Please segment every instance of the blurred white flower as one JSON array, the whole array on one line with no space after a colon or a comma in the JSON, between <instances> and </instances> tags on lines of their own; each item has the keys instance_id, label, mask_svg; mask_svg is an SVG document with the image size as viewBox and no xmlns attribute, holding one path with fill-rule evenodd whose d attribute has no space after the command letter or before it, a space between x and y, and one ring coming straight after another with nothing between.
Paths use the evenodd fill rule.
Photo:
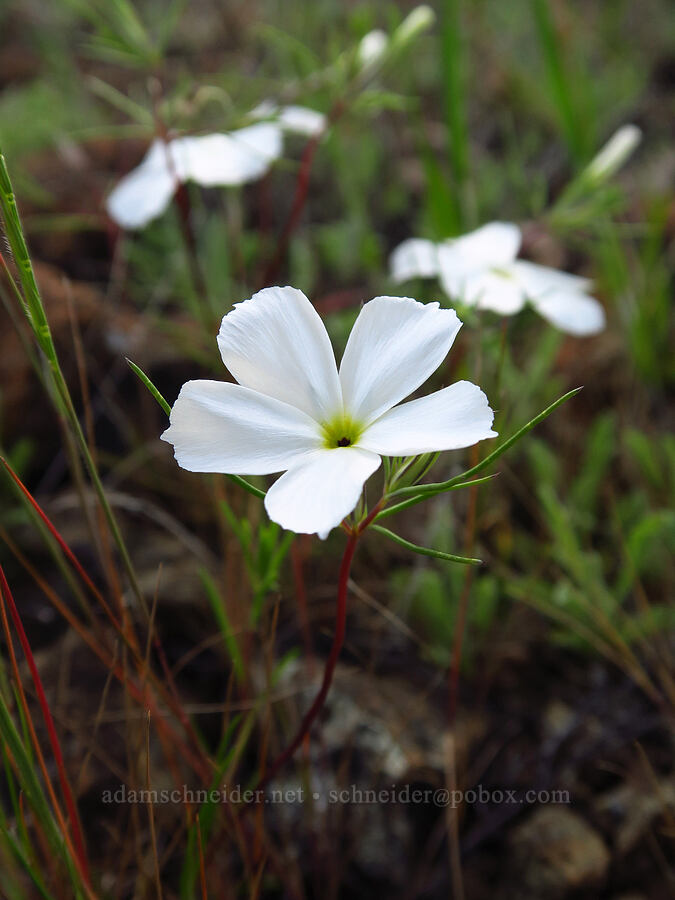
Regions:
<instances>
[{"instance_id":1,"label":"blurred white flower","mask_svg":"<svg viewBox=\"0 0 675 900\"><path fill-rule=\"evenodd\" d=\"M584 174L594 180L608 180L628 159L642 140L642 130L637 126L630 123L619 128L588 165Z\"/></svg>"},{"instance_id":2,"label":"blurred white flower","mask_svg":"<svg viewBox=\"0 0 675 900\"><path fill-rule=\"evenodd\" d=\"M603 329L605 322L604 310L599 302L589 294L592 282L583 278L516 258L521 245L521 231L515 224L494 221L462 237L438 243L420 239L406 240L393 251L390 261L391 277L398 282L415 277L439 277L443 289L448 296L469 306L491 310L501 315L514 315L528 302L546 319L561 330L580 336L593 334Z\"/></svg>"},{"instance_id":3,"label":"blurred white flower","mask_svg":"<svg viewBox=\"0 0 675 900\"><path fill-rule=\"evenodd\" d=\"M435 20L435 13L429 5L420 5L412 10L395 30L390 35L380 29L371 30L362 38L357 47L356 58L361 69L365 74L370 75L379 68L386 58L390 59L405 49L412 43L425 31L432 26Z\"/></svg>"},{"instance_id":4,"label":"blurred white flower","mask_svg":"<svg viewBox=\"0 0 675 900\"><path fill-rule=\"evenodd\" d=\"M266 288L233 308L223 319L217 340L223 361L238 383L198 380L185 383L171 411L170 426L161 438L172 444L178 464L189 471L257 475L285 472L266 493L265 506L271 519L287 529L302 533L318 533L322 539L355 508L366 480L381 465L381 456L410 456L433 451L463 448L496 434L491 428L494 416L484 393L475 385L463 380L417 400L399 403L424 383L443 361L462 325L453 310L440 308L438 303L423 304L409 298L378 297L363 306L351 333L338 371L328 334L317 312L303 293L291 287Z\"/></svg>"},{"instance_id":5,"label":"blurred white flower","mask_svg":"<svg viewBox=\"0 0 675 900\"><path fill-rule=\"evenodd\" d=\"M280 107L266 100L250 114L253 119L269 119L229 133L218 133L201 136L187 136L165 141L156 138L138 167L121 179L106 200L106 209L113 220L124 229L142 228L167 209L179 183L193 181L205 187L241 185L263 177L274 161L281 157L283 146L282 131L293 131L309 136L319 135L326 125L326 117L314 110L298 106Z\"/></svg>"},{"instance_id":6,"label":"blurred white flower","mask_svg":"<svg viewBox=\"0 0 675 900\"><path fill-rule=\"evenodd\" d=\"M278 125L260 123L226 134L212 134L199 137L182 137L165 142L157 138L138 167L123 177L107 198L106 209L113 220L123 228L131 229L143 227L163 212L169 204L178 184L193 181L203 186L228 186L244 184L262 177L282 152L282 138Z\"/></svg>"},{"instance_id":7,"label":"blurred white flower","mask_svg":"<svg viewBox=\"0 0 675 900\"><path fill-rule=\"evenodd\" d=\"M282 130L305 135L309 137L317 136L326 129L327 120L325 115L315 110L303 106L293 105L280 106L273 101L265 100L250 113L251 118L270 120L278 124Z\"/></svg>"},{"instance_id":8,"label":"blurred white flower","mask_svg":"<svg viewBox=\"0 0 675 900\"><path fill-rule=\"evenodd\" d=\"M360 41L357 52L359 63L364 67L369 67L376 63L383 55L387 47L389 39L386 33L380 29L376 29L367 33Z\"/></svg>"}]
</instances>

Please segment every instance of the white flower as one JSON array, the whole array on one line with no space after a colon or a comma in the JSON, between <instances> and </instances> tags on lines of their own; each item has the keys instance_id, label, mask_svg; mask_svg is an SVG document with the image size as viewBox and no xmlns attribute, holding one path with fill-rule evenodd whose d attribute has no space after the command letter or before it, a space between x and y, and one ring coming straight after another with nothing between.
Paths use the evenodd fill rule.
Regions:
<instances>
[{"instance_id":1,"label":"white flower","mask_svg":"<svg viewBox=\"0 0 675 900\"><path fill-rule=\"evenodd\" d=\"M642 130L637 126L630 123L619 128L588 165L585 171L586 176L597 181L603 181L609 178L627 161L641 141L642 137Z\"/></svg>"},{"instance_id":2,"label":"white flower","mask_svg":"<svg viewBox=\"0 0 675 900\"><path fill-rule=\"evenodd\" d=\"M590 281L555 269L516 259L521 243L520 229L512 223L492 222L458 239L451 239L438 244L422 239L407 239L393 251L390 261L391 277L397 282L416 277L439 277L443 289L449 296L471 306L491 310L502 315L511 315L519 312L528 301L544 317L559 329L577 335L588 335L601 331L605 324L604 310L599 302L588 293L592 285Z\"/></svg>"},{"instance_id":3,"label":"white flower","mask_svg":"<svg viewBox=\"0 0 675 900\"><path fill-rule=\"evenodd\" d=\"M326 116L318 111L303 106L293 105L279 106L274 101L266 100L261 103L249 114L252 118L270 120L277 123L285 131L293 132L311 137L317 136L325 130L327 123Z\"/></svg>"},{"instance_id":4,"label":"white flower","mask_svg":"<svg viewBox=\"0 0 675 900\"><path fill-rule=\"evenodd\" d=\"M283 131L293 131L310 136L319 135L326 125L325 117L316 111L297 106L279 107L267 101L250 114L255 119L269 119L229 133L217 133L201 136L187 136L165 141L156 138L139 166L120 180L107 199L106 208L112 219L124 229L143 228L167 208L179 183L193 181L205 187L241 185L263 177L283 152Z\"/></svg>"},{"instance_id":5,"label":"white flower","mask_svg":"<svg viewBox=\"0 0 675 900\"><path fill-rule=\"evenodd\" d=\"M106 208L112 219L123 228L132 229L145 226L167 208L179 183L194 181L202 186L239 185L262 177L282 152L282 139L279 126L269 123L260 123L226 134L212 134L199 137L181 137L169 141L155 140L139 166L120 180L107 199Z\"/></svg>"},{"instance_id":6,"label":"white flower","mask_svg":"<svg viewBox=\"0 0 675 900\"><path fill-rule=\"evenodd\" d=\"M270 518L287 529L301 533L318 533L322 539L355 508L366 480L379 468L382 456L411 456L427 452L463 448L496 434L491 428L494 416L481 389L463 380L422 398L397 405L430 377L447 355L461 324L454 311L400 297L378 297L364 305L351 332L339 370L323 322L303 292L290 287L265 288L224 316L218 337L221 357L238 384L201 380L185 383L171 411L170 426L161 437L173 445L178 464L189 471L257 475L285 472L268 491L264 503Z\"/></svg>"}]
</instances>

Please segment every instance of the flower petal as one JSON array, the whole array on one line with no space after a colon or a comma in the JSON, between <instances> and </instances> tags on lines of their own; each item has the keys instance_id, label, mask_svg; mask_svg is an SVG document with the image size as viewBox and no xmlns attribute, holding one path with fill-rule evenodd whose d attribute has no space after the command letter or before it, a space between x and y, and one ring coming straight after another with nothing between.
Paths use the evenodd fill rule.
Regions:
<instances>
[{"instance_id":1,"label":"flower petal","mask_svg":"<svg viewBox=\"0 0 675 900\"><path fill-rule=\"evenodd\" d=\"M178 173L182 180L192 180L205 187L218 185L227 186L242 184L262 177L268 170L272 162L281 156L282 148L281 132L278 126L270 123L260 123L226 134L213 134L197 137L178 138L170 143Z\"/></svg>"},{"instance_id":2,"label":"flower petal","mask_svg":"<svg viewBox=\"0 0 675 900\"><path fill-rule=\"evenodd\" d=\"M310 137L319 135L326 128L327 120L325 115L313 109L297 105L280 106L272 100L264 100L248 114L255 119L269 119L277 123L283 130L300 134Z\"/></svg>"},{"instance_id":3,"label":"flower petal","mask_svg":"<svg viewBox=\"0 0 675 900\"><path fill-rule=\"evenodd\" d=\"M460 381L432 394L400 405L388 411L369 427L358 441L358 447L387 456L408 456L430 452L468 447L483 439L497 436L491 427L494 417L486 396L478 386L466 381Z\"/></svg>"},{"instance_id":4,"label":"flower petal","mask_svg":"<svg viewBox=\"0 0 675 900\"><path fill-rule=\"evenodd\" d=\"M225 365L240 384L297 407L318 421L324 421L342 412L342 397L336 364L330 340L320 317L306 296L299 290L289 287L264 288L243 303L235 304L235 308L223 318L217 342Z\"/></svg>"},{"instance_id":5,"label":"flower petal","mask_svg":"<svg viewBox=\"0 0 675 900\"><path fill-rule=\"evenodd\" d=\"M485 225L453 241L452 245L456 251L460 253L465 260L477 266L487 265L498 266L511 262L517 255L521 242L521 234L520 229L516 224L496 221Z\"/></svg>"},{"instance_id":6,"label":"flower petal","mask_svg":"<svg viewBox=\"0 0 675 900\"><path fill-rule=\"evenodd\" d=\"M462 292L459 299L468 305L493 311L501 315L512 315L520 311L526 302L523 289L519 282L513 277L508 267L502 270L493 271L491 270L468 276L465 281Z\"/></svg>"},{"instance_id":7,"label":"flower petal","mask_svg":"<svg viewBox=\"0 0 675 900\"><path fill-rule=\"evenodd\" d=\"M280 108L278 115L278 121L282 129L310 137L319 135L326 127L327 121L326 116L315 110L306 107L295 105L288 105Z\"/></svg>"},{"instance_id":8,"label":"flower petal","mask_svg":"<svg viewBox=\"0 0 675 900\"><path fill-rule=\"evenodd\" d=\"M472 274L477 274L487 269L505 267L515 259L521 243L521 233L518 226L512 223L492 222L462 237L442 243L438 249L439 270L443 288L450 297L457 297L463 294L467 277Z\"/></svg>"},{"instance_id":9,"label":"flower petal","mask_svg":"<svg viewBox=\"0 0 675 900\"><path fill-rule=\"evenodd\" d=\"M273 473L285 470L321 445L321 438L316 423L298 409L239 385L207 380L194 380L184 384L171 411L169 428L160 437L173 445L176 459L180 466L189 471L255 475Z\"/></svg>"},{"instance_id":10,"label":"flower petal","mask_svg":"<svg viewBox=\"0 0 675 900\"><path fill-rule=\"evenodd\" d=\"M590 290L592 286L591 280L556 269L544 266L523 260L516 260L510 268L514 276L521 284L528 298L535 299L542 297L551 292L562 291L573 291L582 292Z\"/></svg>"},{"instance_id":11,"label":"flower petal","mask_svg":"<svg viewBox=\"0 0 675 900\"><path fill-rule=\"evenodd\" d=\"M365 481L380 465L381 461L378 455L353 447L347 448L321 449L310 455L294 466L277 480L268 491L265 500L265 507L271 519L287 529L299 533L318 533L322 539L352 511L358 502Z\"/></svg>"},{"instance_id":12,"label":"flower petal","mask_svg":"<svg viewBox=\"0 0 675 900\"><path fill-rule=\"evenodd\" d=\"M461 326L454 310L440 308L438 302L423 304L410 298L392 297L377 297L364 305L350 334L340 368L340 376L346 413L354 420L365 425L373 421L425 382L446 356Z\"/></svg>"},{"instance_id":13,"label":"flower petal","mask_svg":"<svg viewBox=\"0 0 675 900\"><path fill-rule=\"evenodd\" d=\"M595 299L581 291L562 291L550 292L545 296L532 301L532 304L537 311L552 324L561 330L577 336L586 336L600 332L605 327L606 321L603 306Z\"/></svg>"},{"instance_id":14,"label":"flower petal","mask_svg":"<svg viewBox=\"0 0 675 900\"><path fill-rule=\"evenodd\" d=\"M106 209L111 218L124 229L133 229L143 227L163 212L168 206L176 188L176 178L169 165L168 148L163 141L155 140L140 165L121 179L106 200Z\"/></svg>"},{"instance_id":15,"label":"flower petal","mask_svg":"<svg viewBox=\"0 0 675 900\"><path fill-rule=\"evenodd\" d=\"M437 245L429 240L412 238L405 241L395 248L390 257L390 276L396 283L418 277L435 277L438 273L439 267L437 249Z\"/></svg>"}]
</instances>

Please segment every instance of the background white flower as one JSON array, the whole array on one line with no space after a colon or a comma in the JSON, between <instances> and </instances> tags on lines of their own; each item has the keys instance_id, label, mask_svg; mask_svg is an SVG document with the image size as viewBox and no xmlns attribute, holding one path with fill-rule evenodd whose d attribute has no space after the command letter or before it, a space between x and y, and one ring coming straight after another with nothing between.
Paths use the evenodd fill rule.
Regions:
<instances>
[{"instance_id":1,"label":"background white flower","mask_svg":"<svg viewBox=\"0 0 675 900\"><path fill-rule=\"evenodd\" d=\"M390 261L391 277L398 282L414 277L439 277L443 289L447 295L468 305L491 310L502 315L516 314L528 302L545 318L561 330L580 336L593 334L603 329L605 322L604 309L588 292L593 284L587 279L516 258L521 245L521 232L517 225L510 223L492 222L460 238L437 243L421 239L407 239L393 251Z\"/></svg>"},{"instance_id":2,"label":"background white flower","mask_svg":"<svg viewBox=\"0 0 675 900\"><path fill-rule=\"evenodd\" d=\"M123 177L107 198L106 209L113 220L124 229L142 228L158 216L168 207L178 184L193 181L205 187L241 185L263 177L274 161L281 157L283 148L283 131L291 131L310 136L319 135L326 125L325 116L317 111L298 106L280 107L267 101L249 114L255 119L269 119L232 132L180 137L167 141L156 139L138 167Z\"/></svg>"},{"instance_id":3,"label":"background white flower","mask_svg":"<svg viewBox=\"0 0 675 900\"><path fill-rule=\"evenodd\" d=\"M255 475L285 472L268 490L264 504L271 519L294 532L317 533L323 538L355 508L366 480L380 465L382 456L409 456L431 451L463 448L496 434L491 428L494 416L484 393L475 385L463 380L422 398L396 405L425 382L445 358L462 324L453 310L441 309L437 303L423 304L409 298L378 297L364 305L351 333L338 371L327 332L318 313L303 293L289 286L264 289L238 305L223 318L218 338L222 359L238 384L201 380L185 383L172 409L169 427L161 437L173 445L177 462L188 471Z\"/></svg>"},{"instance_id":4,"label":"background white flower","mask_svg":"<svg viewBox=\"0 0 675 900\"><path fill-rule=\"evenodd\" d=\"M255 119L271 120L279 125L282 130L304 135L308 137L314 137L320 134L326 128L327 120L325 115L313 109L297 105L289 105L281 106L270 100L265 100L256 107L249 115Z\"/></svg>"}]
</instances>

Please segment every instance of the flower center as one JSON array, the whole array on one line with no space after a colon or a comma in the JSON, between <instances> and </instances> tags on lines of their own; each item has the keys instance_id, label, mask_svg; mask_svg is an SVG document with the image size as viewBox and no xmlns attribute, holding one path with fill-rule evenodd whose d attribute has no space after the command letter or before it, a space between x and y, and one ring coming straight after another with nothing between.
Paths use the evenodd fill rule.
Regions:
<instances>
[{"instance_id":1,"label":"flower center","mask_svg":"<svg viewBox=\"0 0 675 900\"><path fill-rule=\"evenodd\" d=\"M333 419L322 424L322 433L324 445L327 449L332 449L352 446L357 442L363 432L363 427L353 421L350 417L345 414L341 414Z\"/></svg>"},{"instance_id":2,"label":"flower center","mask_svg":"<svg viewBox=\"0 0 675 900\"><path fill-rule=\"evenodd\" d=\"M513 280L513 274L509 270L495 266L490 269L492 274L507 280Z\"/></svg>"}]
</instances>

